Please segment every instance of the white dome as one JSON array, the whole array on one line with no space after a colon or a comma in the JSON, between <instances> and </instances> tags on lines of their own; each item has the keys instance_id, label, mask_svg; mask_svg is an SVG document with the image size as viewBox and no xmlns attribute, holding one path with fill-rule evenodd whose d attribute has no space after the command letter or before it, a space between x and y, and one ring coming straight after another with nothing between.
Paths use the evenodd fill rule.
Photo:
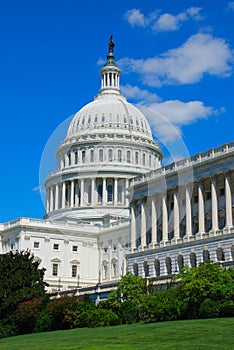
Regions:
<instances>
[{"instance_id":1,"label":"white dome","mask_svg":"<svg viewBox=\"0 0 234 350\"><path fill-rule=\"evenodd\" d=\"M103 133L115 133L119 131L124 134L137 134L152 139L152 133L148 122L142 112L137 108L125 100L127 99L120 94L102 93L96 97L94 101L88 104L78 111L70 124L67 134L67 139L81 135L100 133L103 129Z\"/></svg>"}]
</instances>

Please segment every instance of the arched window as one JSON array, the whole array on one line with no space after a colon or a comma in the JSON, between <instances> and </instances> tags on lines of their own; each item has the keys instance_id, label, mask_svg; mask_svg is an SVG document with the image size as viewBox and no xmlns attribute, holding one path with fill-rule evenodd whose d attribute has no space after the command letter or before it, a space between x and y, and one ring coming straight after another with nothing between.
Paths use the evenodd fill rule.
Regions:
<instances>
[{"instance_id":1,"label":"arched window","mask_svg":"<svg viewBox=\"0 0 234 350\"><path fill-rule=\"evenodd\" d=\"M98 118L96 114L94 121L96 124L98 120Z\"/></svg>"},{"instance_id":2,"label":"arched window","mask_svg":"<svg viewBox=\"0 0 234 350\"><path fill-rule=\"evenodd\" d=\"M118 162L122 162L122 151L120 150L118 150Z\"/></svg>"},{"instance_id":3,"label":"arched window","mask_svg":"<svg viewBox=\"0 0 234 350\"><path fill-rule=\"evenodd\" d=\"M169 257L167 257L165 261L166 262L166 266L167 272L168 275L172 273L172 269L171 258Z\"/></svg>"},{"instance_id":4,"label":"arched window","mask_svg":"<svg viewBox=\"0 0 234 350\"><path fill-rule=\"evenodd\" d=\"M102 118L102 122L105 122L105 116L103 114Z\"/></svg>"},{"instance_id":5,"label":"arched window","mask_svg":"<svg viewBox=\"0 0 234 350\"><path fill-rule=\"evenodd\" d=\"M74 153L75 157L75 164L79 163L78 162L78 152L77 149Z\"/></svg>"},{"instance_id":6,"label":"arched window","mask_svg":"<svg viewBox=\"0 0 234 350\"><path fill-rule=\"evenodd\" d=\"M203 262L210 260L210 254L208 250L206 249L204 250L203 251Z\"/></svg>"},{"instance_id":7,"label":"arched window","mask_svg":"<svg viewBox=\"0 0 234 350\"><path fill-rule=\"evenodd\" d=\"M149 265L147 261L145 261L144 264L144 269L145 277L149 277Z\"/></svg>"},{"instance_id":8,"label":"arched window","mask_svg":"<svg viewBox=\"0 0 234 350\"><path fill-rule=\"evenodd\" d=\"M157 277L161 276L160 275L160 260L158 259L156 259L154 263L155 269L156 278Z\"/></svg>"},{"instance_id":9,"label":"arched window","mask_svg":"<svg viewBox=\"0 0 234 350\"><path fill-rule=\"evenodd\" d=\"M103 151L101 148L99 151L99 161L102 162L103 162Z\"/></svg>"},{"instance_id":10,"label":"arched window","mask_svg":"<svg viewBox=\"0 0 234 350\"><path fill-rule=\"evenodd\" d=\"M82 122L83 125L85 122L85 117L83 117Z\"/></svg>"},{"instance_id":11,"label":"arched window","mask_svg":"<svg viewBox=\"0 0 234 350\"><path fill-rule=\"evenodd\" d=\"M94 151L92 148L90 151L90 162L93 163L94 161Z\"/></svg>"},{"instance_id":12,"label":"arched window","mask_svg":"<svg viewBox=\"0 0 234 350\"><path fill-rule=\"evenodd\" d=\"M146 164L146 156L144 152L143 154L143 159L142 157L143 166L147 165Z\"/></svg>"},{"instance_id":13,"label":"arched window","mask_svg":"<svg viewBox=\"0 0 234 350\"><path fill-rule=\"evenodd\" d=\"M97 188L98 196L98 201L99 203L102 202L103 187L102 184L99 184Z\"/></svg>"},{"instance_id":14,"label":"arched window","mask_svg":"<svg viewBox=\"0 0 234 350\"><path fill-rule=\"evenodd\" d=\"M130 163L130 157L131 155L129 149L127 152L127 163Z\"/></svg>"},{"instance_id":15,"label":"arched window","mask_svg":"<svg viewBox=\"0 0 234 350\"><path fill-rule=\"evenodd\" d=\"M85 163L85 150L83 150L82 153L82 163Z\"/></svg>"},{"instance_id":16,"label":"arched window","mask_svg":"<svg viewBox=\"0 0 234 350\"><path fill-rule=\"evenodd\" d=\"M70 167L71 163L71 154L69 153L67 154L68 158L68 164Z\"/></svg>"},{"instance_id":17,"label":"arched window","mask_svg":"<svg viewBox=\"0 0 234 350\"><path fill-rule=\"evenodd\" d=\"M117 261L118 260L114 259L112 261L112 277L115 278L117 277Z\"/></svg>"},{"instance_id":18,"label":"arched window","mask_svg":"<svg viewBox=\"0 0 234 350\"><path fill-rule=\"evenodd\" d=\"M113 200L113 188L112 184L108 184L107 189L107 200L108 202L112 202Z\"/></svg>"},{"instance_id":19,"label":"arched window","mask_svg":"<svg viewBox=\"0 0 234 350\"><path fill-rule=\"evenodd\" d=\"M108 151L108 159L111 163L113 159L113 151L114 150L110 149Z\"/></svg>"},{"instance_id":20,"label":"arched window","mask_svg":"<svg viewBox=\"0 0 234 350\"><path fill-rule=\"evenodd\" d=\"M195 268L197 266L197 262L196 255L195 253L191 253L190 256L190 263L192 268Z\"/></svg>"},{"instance_id":21,"label":"arched window","mask_svg":"<svg viewBox=\"0 0 234 350\"><path fill-rule=\"evenodd\" d=\"M138 164L139 160L139 153L137 152L135 152L135 163Z\"/></svg>"},{"instance_id":22,"label":"arched window","mask_svg":"<svg viewBox=\"0 0 234 350\"><path fill-rule=\"evenodd\" d=\"M124 122L126 125L127 121L126 117L124 117L124 118Z\"/></svg>"},{"instance_id":23,"label":"arched window","mask_svg":"<svg viewBox=\"0 0 234 350\"><path fill-rule=\"evenodd\" d=\"M216 253L218 262L219 261L225 261L225 259L224 252L222 248L217 248Z\"/></svg>"},{"instance_id":24,"label":"arched window","mask_svg":"<svg viewBox=\"0 0 234 350\"><path fill-rule=\"evenodd\" d=\"M139 264L135 263L133 265L133 272L135 276L138 276L138 265Z\"/></svg>"},{"instance_id":25,"label":"arched window","mask_svg":"<svg viewBox=\"0 0 234 350\"><path fill-rule=\"evenodd\" d=\"M184 260L182 255L178 255L177 260L178 267L179 271L184 267Z\"/></svg>"},{"instance_id":26,"label":"arched window","mask_svg":"<svg viewBox=\"0 0 234 350\"><path fill-rule=\"evenodd\" d=\"M118 188L117 199L118 202L122 202L122 185L118 184Z\"/></svg>"},{"instance_id":27,"label":"arched window","mask_svg":"<svg viewBox=\"0 0 234 350\"><path fill-rule=\"evenodd\" d=\"M92 123L91 122L91 117L89 116L88 120L88 124Z\"/></svg>"}]
</instances>

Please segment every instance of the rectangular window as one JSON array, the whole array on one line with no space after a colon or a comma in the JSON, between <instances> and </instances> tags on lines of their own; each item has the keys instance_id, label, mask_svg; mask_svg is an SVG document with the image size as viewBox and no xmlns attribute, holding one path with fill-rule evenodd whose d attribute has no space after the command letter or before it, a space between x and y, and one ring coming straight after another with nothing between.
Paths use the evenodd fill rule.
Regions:
<instances>
[{"instance_id":1,"label":"rectangular window","mask_svg":"<svg viewBox=\"0 0 234 350\"><path fill-rule=\"evenodd\" d=\"M78 252L78 246L77 245L73 245L72 248L73 253L74 252Z\"/></svg>"},{"instance_id":2,"label":"rectangular window","mask_svg":"<svg viewBox=\"0 0 234 350\"><path fill-rule=\"evenodd\" d=\"M207 191L206 194L206 199L209 200L211 199L211 191Z\"/></svg>"},{"instance_id":3,"label":"rectangular window","mask_svg":"<svg viewBox=\"0 0 234 350\"><path fill-rule=\"evenodd\" d=\"M59 250L59 244L54 244L53 247L54 250Z\"/></svg>"},{"instance_id":4,"label":"rectangular window","mask_svg":"<svg viewBox=\"0 0 234 350\"><path fill-rule=\"evenodd\" d=\"M72 265L72 277L77 277L77 265Z\"/></svg>"},{"instance_id":5,"label":"rectangular window","mask_svg":"<svg viewBox=\"0 0 234 350\"><path fill-rule=\"evenodd\" d=\"M224 188L220 188L219 193L220 196L224 196L225 194L225 189Z\"/></svg>"},{"instance_id":6,"label":"rectangular window","mask_svg":"<svg viewBox=\"0 0 234 350\"><path fill-rule=\"evenodd\" d=\"M34 242L34 248L39 248L39 242Z\"/></svg>"},{"instance_id":7,"label":"rectangular window","mask_svg":"<svg viewBox=\"0 0 234 350\"><path fill-rule=\"evenodd\" d=\"M58 276L58 264L53 264L52 267L52 276Z\"/></svg>"},{"instance_id":8,"label":"rectangular window","mask_svg":"<svg viewBox=\"0 0 234 350\"><path fill-rule=\"evenodd\" d=\"M194 203L198 203L198 195L195 195L194 198Z\"/></svg>"}]
</instances>

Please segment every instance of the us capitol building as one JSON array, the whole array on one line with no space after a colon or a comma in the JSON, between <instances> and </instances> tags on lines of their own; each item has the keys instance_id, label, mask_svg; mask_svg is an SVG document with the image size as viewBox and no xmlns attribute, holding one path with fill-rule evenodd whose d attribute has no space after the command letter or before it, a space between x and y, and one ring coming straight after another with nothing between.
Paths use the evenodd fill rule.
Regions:
<instances>
[{"instance_id":1,"label":"us capitol building","mask_svg":"<svg viewBox=\"0 0 234 350\"><path fill-rule=\"evenodd\" d=\"M127 101L120 91L120 77L121 71L114 61L112 36L109 42L109 50L106 63L101 70L101 86L99 94L88 104L76 113L69 126L65 140L60 145L56 153L57 169L47 177L45 184L46 190L46 213L43 219L21 218L0 225L0 254L28 249L46 270L45 279L49 284L48 291L67 290L77 288L90 288L96 285L113 285L128 271L141 276L151 278L157 283L171 277L185 265L194 267L208 259L227 265L233 265L234 251L233 205L234 197L234 142L227 144L162 167L161 163L163 156L162 152L152 136L150 125L141 111Z\"/></svg>"}]
</instances>

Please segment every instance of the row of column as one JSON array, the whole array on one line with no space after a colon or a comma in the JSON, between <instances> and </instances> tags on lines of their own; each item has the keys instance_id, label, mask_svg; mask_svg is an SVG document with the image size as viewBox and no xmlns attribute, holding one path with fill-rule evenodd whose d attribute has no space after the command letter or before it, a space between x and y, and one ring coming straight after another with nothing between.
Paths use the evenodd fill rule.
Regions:
<instances>
[{"instance_id":1,"label":"row of column","mask_svg":"<svg viewBox=\"0 0 234 350\"><path fill-rule=\"evenodd\" d=\"M101 87L103 88L105 87L109 87L111 86L119 88L119 75L117 73L109 72L110 73L105 73L102 78L102 83Z\"/></svg>"},{"instance_id":2,"label":"row of column","mask_svg":"<svg viewBox=\"0 0 234 350\"><path fill-rule=\"evenodd\" d=\"M188 239L192 234L192 210L191 199L192 195L191 190L191 185L187 184L185 188L185 217L186 233L185 235ZM228 228L233 226L232 211L232 204L231 183L229 174L225 174L225 197L226 227ZM216 232L219 228L218 221L218 200L216 184L216 177L211 177L211 203L212 225L212 231ZM205 221L204 198L204 194L203 181L197 182L198 188L198 233L203 234L205 231ZM180 210L178 196L178 188L175 188L173 196L173 201L174 205L173 210L173 225L174 237L175 243L180 237ZM162 238L161 242L164 243L168 241L168 219L167 196L167 192L160 194L160 198L162 210L161 215L162 213ZM158 217L156 201L156 195L150 198L151 212L151 244L157 244L157 219ZM147 219L146 216L146 200L142 200L140 203L141 208L140 219L140 231L141 245L142 247L146 246ZM136 248L137 234L137 227L135 207L132 204L131 209L131 244L133 249Z\"/></svg>"},{"instance_id":3,"label":"row of column","mask_svg":"<svg viewBox=\"0 0 234 350\"><path fill-rule=\"evenodd\" d=\"M64 181L61 183L57 183L53 185L47 189L46 206L46 213L62 208L71 207L81 207L89 205L94 206L97 204L107 205L105 204L112 204L117 206L118 204L126 206L128 205L128 200L125 195L125 191L129 184L129 179L119 179L117 178L111 179L113 184L113 189L111 190L111 194L112 200L110 201L108 197L107 182L110 179L104 178L100 179L92 178L88 181L83 178L80 179L75 179L68 181ZM97 185L101 185L102 193L98 193Z\"/></svg>"}]
</instances>

